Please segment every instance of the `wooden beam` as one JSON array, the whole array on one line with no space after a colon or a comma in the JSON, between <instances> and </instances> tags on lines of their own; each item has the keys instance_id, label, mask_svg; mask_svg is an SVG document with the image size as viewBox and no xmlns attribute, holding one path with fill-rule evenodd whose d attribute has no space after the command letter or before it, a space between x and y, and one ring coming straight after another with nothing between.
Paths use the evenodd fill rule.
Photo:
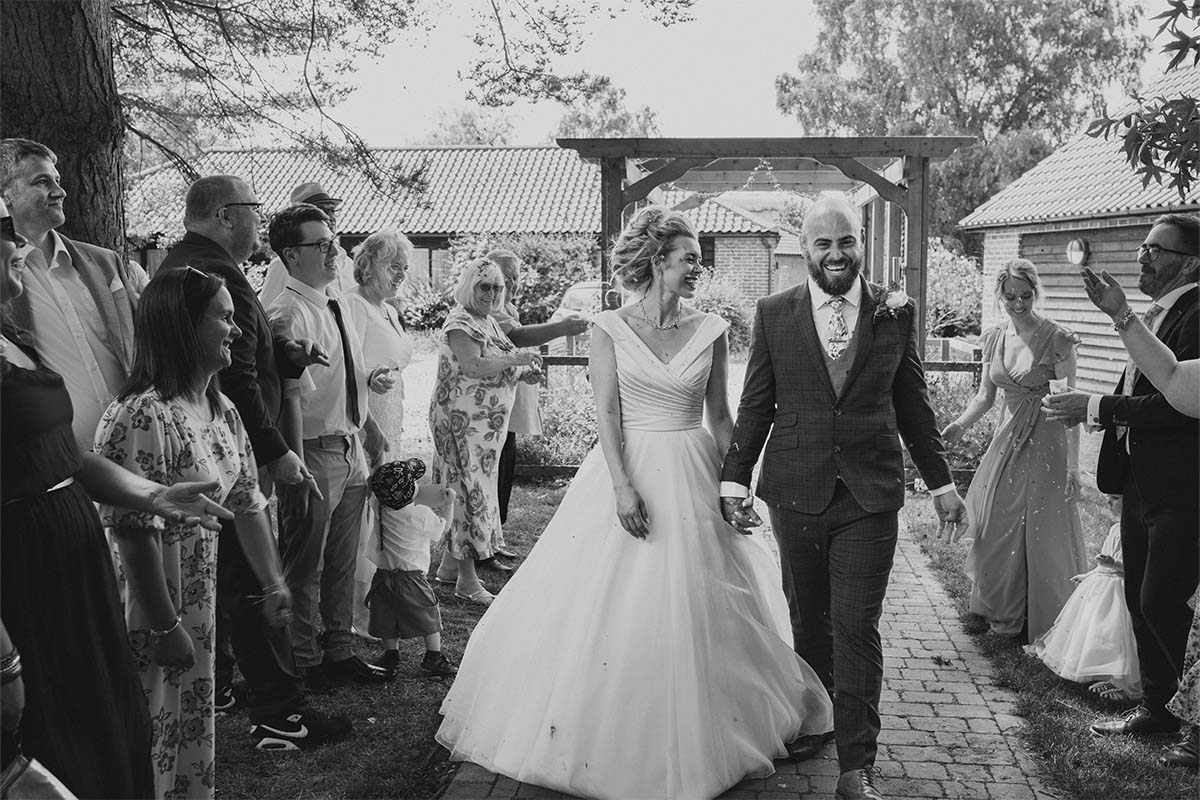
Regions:
<instances>
[{"instance_id":1,"label":"wooden beam","mask_svg":"<svg viewBox=\"0 0 1200 800\"><path fill-rule=\"evenodd\" d=\"M822 162L838 168L847 176L871 186L882 197L891 202L904 206L907 201L907 193L904 188L893 183L878 173L851 158L825 158Z\"/></svg>"},{"instance_id":2,"label":"wooden beam","mask_svg":"<svg viewBox=\"0 0 1200 800\"><path fill-rule=\"evenodd\" d=\"M836 170L825 172L789 173L774 173L774 180L764 172L758 172L751 183L752 187L761 190L772 190L776 187L799 187L795 189L804 192L808 191L837 190L848 191L860 185L858 181L849 178ZM740 190L749 180L753 173L737 171L739 172L690 172L674 181L678 188L696 191L712 191L719 192Z\"/></svg>"},{"instance_id":3,"label":"wooden beam","mask_svg":"<svg viewBox=\"0 0 1200 800\"><path fill-rule=\"evenodd\" d=\"M883 198L877 197L868 205L870 224L868 231L871 280L887 285L886 236L886 208L889 204Z\"/></svg>"},{"instance_id":4,"label":"wooden beam","mask_svg":"<svg viewBox=\"0 0 1200 800\"><path fill-rule=\"evenodd\" d=\"M625 159L618 157L606 157L601 159L601 228L600 243L601 253L602 307L610 308L607 289L612 286L611 247L623 225L622 214L624 207L622 200L622 185L625 175Z\"/></svg>"},{"instance_id":5,"label":"wooden beam","mask_svg":"<svg viewBox=\"0 0 1200 800\"><path fill-rule=\"evenodd\" d=\"M653 189L665 183L680 178L691 170L702 167L711 162L707 159L688 159L680 158L672 161L647 175L626 188L622 193L622 205L627 206L645 198Z\"/></svg>"},{"instance_id":6,"label":"wooden beam","mask_svg":"<svg viewBox=\"0 0 1200 800\"><path fill-rule=\"evenodd\" d=\"M904 178L907 185L907 204L906 208L907 232L905 271L906 290L916 298L918 348L923 359L926 337L928 226L928 182L929 158L909 157L905 159Z\"/></svg>"},{"instance_id":7,"label":"wooden beam","mask_svg":"<svg viewBox=\"0 0 1200 800\"><path fill-rule=\"evenodd\" d=\"M687 138L642 138L600 139L564 138L555 140L562 147L575 150L585 157L593 158L614 157L653 158L794 157L801 158L844 157L922 157L930 159L946 158L957 149L975 143L976 137L948 136L896 136L888 137Z\"/></svg>"}]
</instances>

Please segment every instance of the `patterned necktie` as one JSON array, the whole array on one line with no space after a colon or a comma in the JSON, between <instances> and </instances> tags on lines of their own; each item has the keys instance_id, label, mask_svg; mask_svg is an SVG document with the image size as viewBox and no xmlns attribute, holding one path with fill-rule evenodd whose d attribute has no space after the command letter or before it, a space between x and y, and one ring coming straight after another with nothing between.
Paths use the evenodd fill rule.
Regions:
<instances>
[{"instance_id":1,"label":"patterned necktie","mask_svg":"<svg viewBox=\"0 0 1200 800\"><path fill-rule=\"evenodd\" d=\"M362 422L359 408L357 383L355 377L355 370L353 353L351 349L339 304L335 299L329 298L328 304L337 325L343 350L348 411L351 421L355 426L359 426Z\"/></svg>"},{"instance_id":2,"label":"patterned necktie","mask_svg":"<svg viewBox=\"0 0 1200 800\"><path fill-rule=\"evenodd\" d=\"M832 311L827 328L827 352L832 359L838 359L846 349L849 341L849 333L842 312L847 300L842 296L833 296L827 302Z\"/></svg>"},{"instance_id":3,"label":"patterned necktie","mask_svg":"<svg viewBox=\"0 0 1200 800\"><path fill-rule=\"evenodd\" d=\"M1127 362L1125 377L1125 382L1123 386L1123 394L1127 396L1132 396L1135 383L1136 383L1140 373L1131 357ZM1152 304L1142 316L1142 320L1146 327L1153 333L1153 322L1164 309L1157 304Z\"/></svg>"}]
</instances>

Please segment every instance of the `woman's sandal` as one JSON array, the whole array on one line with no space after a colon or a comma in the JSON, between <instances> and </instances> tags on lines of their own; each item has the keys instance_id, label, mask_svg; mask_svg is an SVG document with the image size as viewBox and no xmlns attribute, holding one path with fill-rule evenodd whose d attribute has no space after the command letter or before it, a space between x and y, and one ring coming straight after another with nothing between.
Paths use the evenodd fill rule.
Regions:
<instances>
[{"instance_id":1,"label":"woman's sandal","mask_svg":"<svg viewBox=\"0 0 1200 800\"><path fill-rule=\"evenodd\" d=\"M490 606L495 596L485 588L483 586L469 594L464 594L456 589L453 595L458 599L485 606Z\"/></svg>"},{"instance_id":2,"label":"woman's sandal","mask_svg":"<svg viewBox=\"0 0 1200 800\"><path fill-rule=\"evenodd\" d=\"M1088 690L1109 701L1129 701L1141 699L1136 697L1118 687L1110 681L1099 681L1088 686Z\"/></svg>"}]
</instances>

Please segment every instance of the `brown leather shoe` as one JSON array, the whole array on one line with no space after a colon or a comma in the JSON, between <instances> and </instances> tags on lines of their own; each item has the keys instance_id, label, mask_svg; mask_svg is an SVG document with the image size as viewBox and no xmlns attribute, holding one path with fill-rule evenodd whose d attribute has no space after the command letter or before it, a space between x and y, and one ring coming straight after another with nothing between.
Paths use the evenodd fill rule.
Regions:
<instances>
[{"instance_id":1,"label":"brown leather shoe","mask_svg":"<svg viewBox=\"0 0 1200 800\"><path fill-rule=\"evenodd\" d=\"M1188 729L1181 737L1159 760L1160 765L1187 769L1195 771L1200 767L1200 727L1190 725Z\"/></svg>"},{"instance_id":2,"label":"brown leather shoe","mask_svg":"<svg viewBox=\"0 0 1200 800\"><path fill-rule=\"evenodd\" d=\"M874 780L877 770L873 767L851 770L841 774L837 783L836 796L839 800L883 800L883 796L875 786Z\"/></svg>"},{"instance_id":3,"label":"brown leather shoe","mask_svg":"<svg viewBox=\"0 0 1200 800\"><path fill-rule=\"evenodd\" d=\"M1090 727L1091 733L1098 736L1129 735L1173 735L1179 732L1180 724L1178 719L1164 709L1153 709L1141 704L1118 719L1100 721Z\"/></svg>"},{"instance_id":4,"label":"brown leather shoe","mask_svg":"<svg viewBox=\"0 0 1200 800\"><path fill-rule=\"evenodd\" d=\"M825 733L805 735L799 737L791 742L785 743L789 759L796 761L803 761L815 757L823 748L826 744L834 740L835 736L834 730Z\"/></svg>"}]
</instances>

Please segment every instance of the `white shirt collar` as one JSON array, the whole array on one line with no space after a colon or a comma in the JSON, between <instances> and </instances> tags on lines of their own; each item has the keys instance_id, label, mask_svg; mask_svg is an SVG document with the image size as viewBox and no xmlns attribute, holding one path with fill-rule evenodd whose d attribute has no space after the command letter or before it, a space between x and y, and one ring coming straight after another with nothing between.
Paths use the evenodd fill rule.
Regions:
<instances>
[{"instance_id":1,"label":"white shirt collar","mask_svg":"<svg viewBox=\"0 0 1200 800\"><path fill-rule=\"evenodd\" d=\"M1163 309L1163 313L1169 311L1174 304L1182 295L1195 288L1198 284L1190 283L1176 288L1169 292L1159 299L1152 302Z\"/></svg>"},{"instance_id":2,"label":"white shirt collar","mask_svg":"<svg viewBox=\"0 0 1200 800\"><path fill-rule=\"evenodd\" d=\"M312 287L293 276L289 275L285 282L285 290L290 289L299 294L315 306L323 308L328 305L330 298L324 289L319 290Z\"/></svg>"},{"instance_id":3,"label":"white shirt collar","mask_svg":"<svg viewBox=\"0 0 1200 800\"><path fill-rule=\"evenodd\" d=\"M819 287L811 275L807 279L813 310L818 309L828 303L832 296ZM862 291L862 280L859 276L853 283L850 288L843 296L847 303L857 309L861 301Z\"/></svg>"},{"instance_id":4,"label":"white shirt collar","mask_svg":"<svg viewBox=\"0 0 1200 800\"><path fill-rule=\"evenodd\" d=\"M66 249L62 237L57 234L53 229L47 233L54 245L53 254L47 268L52 269L58 266L72 266L72 261L69 253ZM19 251L28 262L27 256L31 252L36 249L32 244L28 243Z\"/></svg>"}]
</instances>

